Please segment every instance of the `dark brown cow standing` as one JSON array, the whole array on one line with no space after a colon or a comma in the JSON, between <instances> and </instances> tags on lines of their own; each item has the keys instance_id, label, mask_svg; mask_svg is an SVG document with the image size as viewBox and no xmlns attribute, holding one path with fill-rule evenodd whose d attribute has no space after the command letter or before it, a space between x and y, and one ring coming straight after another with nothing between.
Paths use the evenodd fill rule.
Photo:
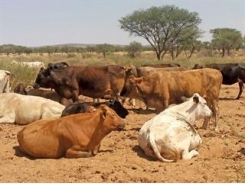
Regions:
<instances>
[{"instance_id":1,"label":"dark brown cow standing","mask_svg":"<svg viewBox=\"0 0 245 184\"><path fill-rule=\"evenodd\" d=\"M114 97L118 98L120 92L124 85L125 79L125 73L126 71L124 67L116 65L110 65L108 66L69 66L59 69L53 69L49 68L40 70L35 81L34 87L38 88L39 87L46 87L53 88L61 96L66 99L71 99L74 101L78 101L78 95L82 95L94 98L99 98L110 99Z\"/></svg>"},{"instance_id":2,"label":"dark brown cow standing","mask_svg":"<svg viewBox=\"0 0 245 184\"><path fill-rule=\"evenodd\" d=\"M91 113L81 113L68 116L56 119L47 119L34 122L28 125L19 132L18 131L17 137L20 150L32 157L37 158L57 158L64 157L71 158L90 157L96 155L99 150L102 139L112 131L119 130L123 129L125 125L125 121L116 114L114 110L105 105L101 105L95 112Z\"/></svg>"}]
</instances>

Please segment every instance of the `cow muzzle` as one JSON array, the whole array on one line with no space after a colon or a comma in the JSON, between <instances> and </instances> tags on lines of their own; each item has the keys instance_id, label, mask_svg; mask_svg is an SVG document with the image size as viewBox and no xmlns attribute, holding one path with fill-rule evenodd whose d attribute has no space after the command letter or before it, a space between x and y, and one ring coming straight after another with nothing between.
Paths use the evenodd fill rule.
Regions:
<instances>
[{"instance_id":1,"label":"cow muzzle","mask_svg":"<svg viewBox=\"0 0 245 184\"><path fill-rule=\"evenodd\" d=\"M120 93L120 96L122 96L126 95L127 91L125 87L124 86Z\"/></svg>"},{"instance_id":2,"label":"cow muzzle","mask_svg":"<svg viewBox=\"0 0 245 184\"><path fill-rule=\"evenodd\" d=\"M117 128L118 131L121 131L125 128L126 122L123 123L118 125Z\"/></svg>"}]
</instances>

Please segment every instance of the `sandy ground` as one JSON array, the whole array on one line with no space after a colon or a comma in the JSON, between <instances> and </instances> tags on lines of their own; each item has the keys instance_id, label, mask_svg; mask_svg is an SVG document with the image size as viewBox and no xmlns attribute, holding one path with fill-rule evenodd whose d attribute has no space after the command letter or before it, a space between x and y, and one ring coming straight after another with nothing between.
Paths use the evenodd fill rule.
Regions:
<instances>
[{"instance_id":1,"label":"sandy ground","mask_svg":"<svg viewBox=\"0 0 245 184\"><path fill-rule=\"evenodd\" d=\"M124 131L117 132L113 132L103 139L100 152L94 157L89 158L71 159L62 158L60 159L31 159L22 154L18 149L18 145L16 137L18 131L24 127L11 124L0 124L0 181L3 182L245 182L245 109L245 93L240 100L234 100L238 92L238 84L230 86L222 86L219 105L220 107L220 126L221 132L216 134L213 130L213 124L210 124L207 130L197 129L203 140L202 146L199 150L200 155L188 161L179 161L175 163L165 163L146 157L137 144L138 131L145 122L156 114L152 111L132 110L127 118L127 124ZM201 127L203 121L197 122L197 127Z\"/></svg>"}]
</instances>

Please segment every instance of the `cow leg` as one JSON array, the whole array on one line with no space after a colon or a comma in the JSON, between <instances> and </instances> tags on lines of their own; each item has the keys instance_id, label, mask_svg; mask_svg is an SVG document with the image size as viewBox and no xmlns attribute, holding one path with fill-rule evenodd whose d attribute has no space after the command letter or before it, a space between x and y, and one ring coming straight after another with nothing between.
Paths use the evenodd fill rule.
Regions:
<instances>
[{"instance_id":1,"label":"cow leg","mask_svg":"<svg viewBox=\"0 0 245 184\"><path fill-rule=\"evenodd\" d=\"M76 145L72 147L66 151L66 155L64 156L67 158L84 158L93 156L94 155L90 152L92 151L82 151L80 146Z\"/></svg>"},{"instance_id":2,"label":"cow leg","mask_svg":"<svg viewBox=\"0 0 245 184\"><path fill-rule=\"evenodd\" d=\"M15 117L13 116L8 116L10 117L4 116L2 117L0 117L0 123L15 123Z\"/></svg>"},{"instance_id":3,"label":"cow leg","mask_svg":"<svg viewBox=\"0 0 245 184\"><path fill-rule=\"evenodd\" d=\"M218 100L213 100L211 101L212 105L212 109L214 118L215 118L214 123L214 127L216 132L219 132L218 122L219 120L219 113Z\"/></svg>"},{"instance_id":4,"label":"cow leg","mask_svg":"<svg viewBox=\"0 0 245 184\"><path fill-rule=\"evenodd\" d=\"M100 99L98 98L93 98L93 103L99 103L100 101Z\"/></svg>"},{"instance_id":5,"label":"cow leg","mask_svg":"<svg viewBox=\"0 0 245 184\"><path fill-rule=\"evenodd\" d=\"M236 99L240 99L241 94L242 94L244 88L243 81L239 79L238 78L239 89L239 93L237 97L236 98Z\"/></svg>"},{"instance_id":6,"label":"cow leg","mask_svg":"<svg viewBox=\"0 0 245 184\"><path fill-rule=\"evenodd\" d=\"M78 90L73 90L72 93L72 98L73 102L79 101L79 94Z\"/></svg>"},{"instance_id":7,"label":"cow leg","mask_svg":"<svg viewBox=\"0 0 245 184\"><path fill-rule=\"evenodd\" d=\"M97 145L96 145L94 149L92 151L93 156L97 154L99 150L101 145L99 144Z\"/></svg>"},{"instance_id":8,"label":"cow leg","mask_svg":"<svg viewBox=\"0 0 245 184\"><path fill-rule=\"evenodd\" d=\"M15 123L16 117L15 111L14 113L13 111L9 109L10 110L5 109L7 110L3 112L0 114L0 123Z\"/></svg>"},{"instance_id":9,"label":"cow leg","mask_svg":"<svg viewBox=\"0 0 245 184\"><path fill-rule=\"evenodd\" d=\"M188 149L185 149L182 153L182 159L187 160L188 160L194 157L199 155L199 153L195 150L191 150L190 153Z\"/></svg>"},{"instance_id":10,"label":"cow leg","mask_svg":"<svg viewBox=\"0 0 245 184\"><path fill-rule=\"evenodd\" d=\"M219 113L218 100L214 100L206 99L207 103L207 104L210 108L212 111L214 118L214 123L215 131L218 132L219 130L218 125L219 117ZM205 117L204 120L204 122L201 128L203 129L207 129L208 124L211 119L211 117Z\"/></svg>"},{"instance_id":11,"label":"cow leg","mask_svg":"<svg viewBox=\"0 0 245 184\"><path fill-rule=\"evenodd\" d=\"M136 103L134 98L121 97L122 105L125 106L125 103L128 101L130 105L134 107L135 109Z\"/></svg>"},{"instance_id":12,"label":"cow leg","mask_svg":"<svg viewBox=\"0 0 245 184\"><path fill-rule=\"evenodd\" d=\"M72 100L71 99L69 100L65 98L61 98L59 103L61 103L63 105L67 106L71 104L72 104Z\"/></svg>"},{"instance_id":13,"label":"cow leg","mask_svg":"<svg viewBox=\"0 0 245 184\"><path fill-rule=\"evenodd\" d=\"M209 122L210 120L210 118L209 117L205 117L204 120L204 122L201 128L206 130Z\"/></svg>"}]
</instances>

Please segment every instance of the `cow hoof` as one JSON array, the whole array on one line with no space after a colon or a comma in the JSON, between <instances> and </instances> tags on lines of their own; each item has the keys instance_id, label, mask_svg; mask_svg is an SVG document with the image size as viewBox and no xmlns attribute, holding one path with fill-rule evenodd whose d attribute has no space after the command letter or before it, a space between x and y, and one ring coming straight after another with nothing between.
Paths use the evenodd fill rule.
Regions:
<instances>
[{"instance_id":1,"label":"cow hoof","mask_svg":"<svg viewBox=\"0 0 245 184\"><path fill-rule=\"evenodd\" d=\"M207 126L202 126L201 129L207 130Z\"/></svg>"},{"instance_id":2,"label":"cow hoof","mask_svg":"<svg viewBox=\"0 0 245 184\"><path fill-rule=\"evenodd\" d=\"M220 132L219 128L217 127L215 127L214 131L218 133Z\"/></svg>"}]
</instances>

